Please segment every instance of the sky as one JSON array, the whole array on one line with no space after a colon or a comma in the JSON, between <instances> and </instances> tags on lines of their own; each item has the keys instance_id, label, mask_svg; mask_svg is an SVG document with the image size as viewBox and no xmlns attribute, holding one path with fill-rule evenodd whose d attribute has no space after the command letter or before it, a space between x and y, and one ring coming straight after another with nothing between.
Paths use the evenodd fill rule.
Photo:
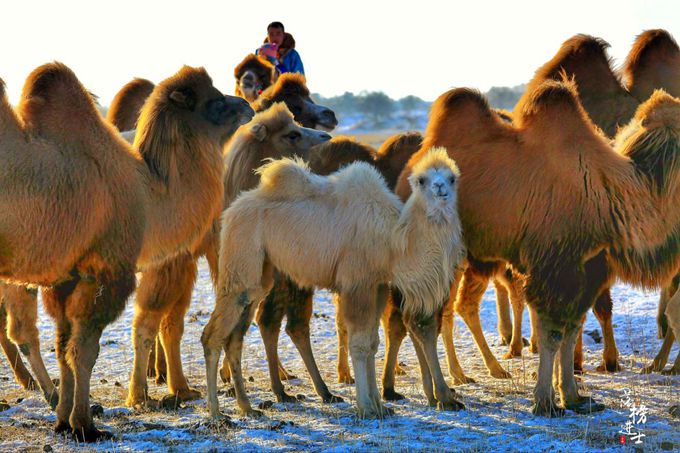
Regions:
<instances>
[{"instance_id":1,"label":"sky","mask_svg":"<svg viewBox=\"0 0 680 453\"><path fill-rule=\"evenodd\" d=\"M51 1L13 0L2 4L0 76L6 83L11 102L17 103L24 80L35 67L50 61L60 61L72 68L83 84L100 98L101 105L108 105L118 89L134 77L144 77L156 83L176 72L184 64L206 67L218 89L232 95L234 87L233 68L265 39L267 23L278 19L295 38L311 91L330 97L347 92L382 91L395 99L411 94L430 101L452 87L469 86L485 91L494 86L512 86L527 82L538 67L554 55L563 41L580 32L603 38L611 44L610 55L621 65L636 35L648 28L665 28L680 40L680 0L611 0L529 1L394 1L351 0L279 1L261 0L217 1L194 0L188 1Z\"/></svg>"}]
</instances>

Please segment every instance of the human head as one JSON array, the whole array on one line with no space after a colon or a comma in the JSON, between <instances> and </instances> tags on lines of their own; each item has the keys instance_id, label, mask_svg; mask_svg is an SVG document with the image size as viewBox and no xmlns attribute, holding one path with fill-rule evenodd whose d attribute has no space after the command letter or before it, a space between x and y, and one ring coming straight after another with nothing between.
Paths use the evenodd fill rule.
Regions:
<instances>
[{"instance_id":1,"label":"human head","mask_svg":"<svg viewBox=\"0 0 680 453\"><path fill-rule=\"evenodd\" d=\"M270 43L276 43L279 47L282 45L284 38L284 30L285 32L284 25L280 22L276 21L271 23L267 27L267 33L268 39Z\"/></svg>"}]
</instances>

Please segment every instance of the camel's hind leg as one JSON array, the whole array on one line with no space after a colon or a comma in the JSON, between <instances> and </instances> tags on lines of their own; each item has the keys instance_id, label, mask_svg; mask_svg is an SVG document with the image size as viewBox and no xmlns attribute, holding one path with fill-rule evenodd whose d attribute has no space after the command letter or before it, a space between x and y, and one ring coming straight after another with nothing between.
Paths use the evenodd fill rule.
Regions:
<instances>
[{"instance_id":1,"label":"camel's hind leg","mask_svg":"<svg viewBox=\"0 0 680 453\"><path fill-rule=\"evenodd\" d=\"M18 349L14 343L7 337L7 320L6 322L7 315L4 304L0 302L0 344L6 356L14 374L16 380L24 389L31 390L35 389L36 383L28 370L25 366L22 360Z\"/></svg>"},{"instance_id":2,"label":"camel's hind leg","mask_svg":"<svg viewBox=\"0 0 680 453\"><path fill-rule=\"evenodd\" d=\"M298 350L303 360L307 370L312 380L316 393L321 397L324 403L334 403L344 401L341 397L334 395L330 392L321 375L315 360L311 343L310 334L310 321L312 316L313 304L313 290L299 288L293 281L288 281L287 284L291 295L288 299L286 316L287 318L286 331Z\"/></svg>"},{"instance_id":3,"label":"camel's hind leg","mask_svg":"<svg viewBox=\"0 0 680 453\"><path fill-rule=\"evenodd\" d=\"M666 286L661 288L657 316L658 338L666 338L666 335L668 327L668 320L666 312L667 307L670 300L676 293L680 284L680 273L675 275L671 282Z\"/></svg>"},{"instance_id":4,"label":"camel's hind leg","mask_svg":"<svg viewBox=\"0 0 680 453\"><path fill-rule=\"evenodd\" d=\"M674 334L675 338L680 346L680 291L677 291L673 297L668 303L665 312L669 325L666 334L668 336ZM679 352L671 369L662 373L664 374L680 374L680 352Z\"/></svg>"},{"instance_id":5,"label":"camel's hind leg","mask_svg":"<svg viewBox=\"0 0 680 453\"><path fill-rule=\"evenodd\" d=\"M593 307L593 311L602 328L604 346L603 355L603 362L597 368L598 371L616 372L621 370L618 361L618 352L614 335L612 320L613 303L611 296L611 292L608 287L598 298Z\"/></svg>"},{"instance_id":6,"label":"camel's hind leg","mask_svg":"<svg viewBox=\"0 0 680 453\"><path fill-rule=\"evenodd\" d=\"M214 311L204 329L201 338L205 356L208 400L211 417L220 417L219 405L217 397L217 376L220 353L229 338L234 334L237 327L244 317L248 318L255 310L254 304L259 304L266 296L273 284L273 267L265 261L262 265L262 273L260 285L250 288L235 284L228 288L220 287ZM235 384L237 395L239 391L238 384L242 385L242 377L240 373L240 368L235 369L236 365L240 365L241 345L230 339L230 344L227 348L231 374ZM248 405L244 405L239 400L239 405L244 412L253 411Z\"/></svg>"},{"instance_id":7,"label":"camel's hind leg","mask_svg":"<svg viewBox=\"0 0 680 453\"><path fill-rule=\"evenodd\" d=\"M449 297L442 308L442 323L441 334L445 348L449 375L453 381L454 385L466 384L475 382L475 380L465 375L457 357L454 343L455 315L454 308L463 272L457 270L450 290Z\"/></svg>"},{"instance_id":8,"label":"camel's hind leg","mask_svg":"<svg viewBox=\"0 0 680 453\"><path fill-rule=\"evenodd\" d=\"M337 363L338 383L350 384L354 384L354 380L351 375L349 364L349 348L347 328L343 319L339 314L339 307L341 303L339 294L335 293L333 295L333 302L336 309L336 329L338 341L338 356Z\"/></svg>"},{"instance_id":9,"label":"camel's hind leg","mask_svg":"<svg viewBox=\"0 0 680 453\"><path fill-rule=\"evenodd\" d=\"M46 400L54 410L58 404L58 392L47 371L41 355L38 330L36 326L37 320L37 290L29 289L18 286L10 285L5 288L5 304L8 315L8 334L11 340L17 345L28 361L36 377L41 390Z\"/></svg>"},{"instance_id":10,"label":"camel's hind leg","mask_svg":"<svg viewBox=\"0 0 680 453\"><path fill-rule=\"evenodd\" d=\"M437 407L442 410L459 410L464 408L463 404L455 399L453 393L446 383L442 373L437 352L437 339L438 335L437 320L435 315L425 317L409 315L405 314L405 321L413 340L419 344L425 357L426 363L433 381L434 389L434 395L437 401Z\"/></svg>"},{"instance_id":11,"label":"camel's hind leg","mask_svg":"<svg viewBox=\"0 0 680 453\"><path fill-rule=\"evenodd\" d=\"M479 309L482 297L488 284L488 278L476 273L472 268L472 266L468 266L464 273L460 285L455 306L456 311L463 319L472 333L478 348L482 355L486 366L489 371L490 375L496 378L507 379L511 377L511 374L504 370L491 351L485 339L480 320Z\"/></svg>"},{"instance_id":12,"label":"camel's hind leg","mask_svg":"<svg viewBox=\"0 0 680 453\"><path fill-rule=\"evenodd\" d=\"M401 301L401 295L398 290L393 289L381 317L386 340L385 353L385 359L382 380L382 395L384 400L391 401L406 399L403 395L395 391L395 376L400 346L407 333L406 327L403 322L401 310L398 308Z\"/></svg>"},{"instance_id":13,"label":"camel's hind leg","mask_svg":"<svg viewBox=\"0 0 680 453\"><path fill-rule=\"evenodd\" d=\"M524 297L521 286L521 282L516 279L509 270L505 270L497 275L496 279L500 281L505 286L508 293L513 314L512 333L512 337L509 346L509 351L504 355L503 359L508 359L522 356L522 351L525 344L522 334L523 316L525 304Z\"/></svg>"},{"instance_id":14,"label":"camel's hind leg","mask_svg":"<svg viewBox=\"0 0 680 453\"><path fill-rule=\"evenodd\" d=\"M279 365L278 346L279 338L283 316L285 315L285 306L288 293L286 290L281 288L275 283L271 291L259 305L256 316L258 326L264 343L268 365L272 390L278 402L297 402L296 398L286 393L279 371ZM224 349L227 353L222 368L228 367L229 361L228 349Z\"/></svg>"},{"instance_id":15,"label":"camel's hind leg","mask_svg":"<svg viewBox=\"0 0 680 453\"><path fill-rule=\"evenodd\" d=\"M249 306L242 312L237 324L225 341L223 346L226 353L234 386L235 394L238 407L243 415L256 417L262 415L261 411L253 409L250 403L245 387L241 366L243 342L244 337L253 319L258 302L251 302ZM263 292L262 297L266 296Z\"/></svg>"},{"instance_id":16,"label":"camel's hind leg","mask_svg":"<svg viewBox=\"0 0 680 453\"><path fill-rule=\"evenodd\" d=\"M374 354L376 337L380 318L386 301L381 301L377 286L366 288L357 288L350 291L342 291L339 315L344 318L348 331L350 353L354 370L357 403L359 415L363 417L383 417L391 412L383 406L377 391L377 384L369 382L371 378L375 379L375 371L369 371L369 366L375 366L375 362L369 356Z\"/></svg>"}]
</instances>

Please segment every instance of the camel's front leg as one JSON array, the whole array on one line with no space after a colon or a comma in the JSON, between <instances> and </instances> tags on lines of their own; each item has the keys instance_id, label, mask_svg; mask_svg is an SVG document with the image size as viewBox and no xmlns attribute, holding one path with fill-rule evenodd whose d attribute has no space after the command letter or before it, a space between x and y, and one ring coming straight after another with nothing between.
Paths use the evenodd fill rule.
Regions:
<instances>
[{"instance_id":1,"label":"camel's front leg","mask_svg":"<svg viewBox=\"0 0 680 453\"><path fill-rule=\"evenodd\" d=\"M574 325L565 335L559 350L560 375L559 384L559 388L563 406L567 409L573 410L578 413L588 413L604 410L604 405L596 402L591 397L583 397L578 394L578 390L573 368L574 360L574 349L577 336L580 335L581 329Z\"/></svg>"},{"instance_id":2,"label":"camel's front leg","mask_svg":"<svg viewBox=\"0 0 680 453\"><path fill-rule=\"evenodd\" d=\"M0 302L0 344L6 356L14 374L16 380L24 389L31 390L35 389L35 382L29 371L25 366L22 360L18 349L15 344L11 341L7 335L7 314L4 305Z\"/></svg>"},{"instance_id":3,"label":"camel's front leg","mask_svg":"<svg viewBox=\"0 0 680 453\"><path fill-rule=\"evenodd\" d=\"M427 316L415 316L406 314L406 324L415 342L419 343L423 353L434 384L434 395L438 402L437 407L442 410L457 410L464 409L465 406L454 398L454 394L448 386L443 376L439 362L437 351L437 321L435 315Z\"/></svg>"},{"instance_id":4,"label":"camel's front leg","mask_svg":"<svg viewBox=\"0 0 680 453\"><path fill-rule=\"evenodd\" d=\"M386 342L385 351L385 359L382 380L382 391L383 399L388 401L402 400L406 398L401 394L395 391L395 377L398 358L398 353L403 340L407 333L406 327L403 322L402 318L402 314L398 306L401 302L401 295L396 289L392 289L390 298L389 298L381 318L385 335Z\"/></svg>"}]
</instances>

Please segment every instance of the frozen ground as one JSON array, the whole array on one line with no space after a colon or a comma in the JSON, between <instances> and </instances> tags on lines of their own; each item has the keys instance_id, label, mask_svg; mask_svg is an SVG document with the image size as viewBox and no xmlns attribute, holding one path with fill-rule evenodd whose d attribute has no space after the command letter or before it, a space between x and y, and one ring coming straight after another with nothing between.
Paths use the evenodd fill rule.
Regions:
<instances>
[{"instance_id":1,"label":"frozen ground","mask_svg":"<svg viewBox=\"0 0 680 453\"><path fill-rule=\"evenodd\" d=\"M568 413L563 419L549 420L532 416L530 410L537 358L525 350L525 358L500 361L514 376L510 381L489 378L471 335L461 320L457 320L455 344L464 370L478 381L456 389L468 409L460 412L438 412L428 407L422 394L414 351L408 339L399 354L408 375L397 377L397 390L408 396L408 402L390 403L397 415L384 421L357 420L353 406L353 387L336 383L336 349L334 308L326 291L317 292L312 323L312 339L321 372L332 391L344 397L347 403L325 405L314 393L299 355L284 332L280 346L282 362L300 378L286 384L290 393L307 396L300 404L274 404L261 419L242 419L235 414L235 399L220 395L221 409L232 416L238 428L220 428L209 424L204 399L188 403L176 412L135 412L123 406L132 360L130 333L132 301L121 318L106 329L92 381L92 402L102 404L105 410L95 423L117 434L116 440L93 445L79 445L53 434L54 415L38 394L19 389L6 362L0 359L0 399L5 399L12 408L0 413L0 451L50 451L82 450L127 451L372 451L590 451L643 449L647 451L680 449L680 419L669 416L669 406L680 402L680 376L670 377L659 374L639 375L639 369L655 355L661 343L656 337L657 293L647 294L619 284L614 288L616 337L625 371L613 375L593 371L600 360L602 345L585 336L586 375L584 381L585 391L607 404L607 411L587 416ZM199 280L188 315L183 345L184 368L191 383L205 393L204 363L199 338L214 303L206 263L201 263ZM244 351L244 368L253 405L272 400L264 352L258 330L252 326ZM645 435L641 445L619 446L619 434L630 413L625 406L624 387L634 393L637 407L643 404L649 409L646 422L637 429ZM490 288L485 295L481 311L485 336L499 359L507 349L498 342L494 293ZM58 376L52 344L52 327L49 318L41 311L41 337L44 357L52 377ZM150 393L158 398L164 395L165 387L150 383ZM586 331L598 328L597 321L589 314ZM528 316L524 317L525 336L529 336ZM382 368L383 348L378 353L378 366ZM442 363L445 367L444 352L440 346ZM671 361L678 352L674 346Z\"/></svg>"}]
</instances>

